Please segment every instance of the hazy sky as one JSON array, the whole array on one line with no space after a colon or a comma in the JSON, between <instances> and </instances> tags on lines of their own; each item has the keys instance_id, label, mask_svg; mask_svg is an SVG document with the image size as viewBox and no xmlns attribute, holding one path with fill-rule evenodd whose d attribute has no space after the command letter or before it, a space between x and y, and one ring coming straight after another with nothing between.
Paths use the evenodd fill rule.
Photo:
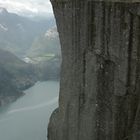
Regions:
<instances>
[{"instance_id":1,"label":"hazy sky","mask_svg":"<svg viewBox=\"0 0 140 140\"><path fill-rule=\"evenodd\" d=\"M10 12L19 13L17 14L29 16L36 15L51 16L52 16L52 8L49 0L0 0L0 7L4 7Z\"/></svg>"}]
</instances>

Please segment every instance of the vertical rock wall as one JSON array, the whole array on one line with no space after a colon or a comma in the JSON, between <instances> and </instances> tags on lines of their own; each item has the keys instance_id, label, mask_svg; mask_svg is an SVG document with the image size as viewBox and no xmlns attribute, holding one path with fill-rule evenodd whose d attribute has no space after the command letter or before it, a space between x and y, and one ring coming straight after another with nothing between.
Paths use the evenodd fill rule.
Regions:
<instances>
[{"instance_id":1,"label":"vertical rock wall","mask_svg":"<svg viewBox=\"0 0 140 140\"><path fill-rule=\"evenodd\" d=\"M59 107L52 115L48 130L48 139L51 140L140 140L140 2L108 2L88 0L52 0L52 4L53 6L61 41L63 62L62 61L61 83L59 103Z\"/></svg>"}]
</instances>

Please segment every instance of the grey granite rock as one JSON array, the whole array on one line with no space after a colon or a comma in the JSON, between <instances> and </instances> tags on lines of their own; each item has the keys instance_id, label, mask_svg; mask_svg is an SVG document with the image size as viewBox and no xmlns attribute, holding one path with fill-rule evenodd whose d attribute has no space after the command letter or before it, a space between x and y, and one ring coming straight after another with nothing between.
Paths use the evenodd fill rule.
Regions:
<instances>
[{"instance_id":1,"label":"grey granite rock","mask_svg":"<svg viewBox=\"0 0 140 140\"><path fill-rule=\"evenodd\" d=\"M61 83L59 103L59 108L53 114L50 120L48 132L48 140L140 140L140 15L139 17L140 4L138 0L130 1L131 0L122 1L118 0L114 1L86 0L52 0L53 7L59 32L62 49L62 54L63 58L61 76Z\"/></svg>"}]
</instances>

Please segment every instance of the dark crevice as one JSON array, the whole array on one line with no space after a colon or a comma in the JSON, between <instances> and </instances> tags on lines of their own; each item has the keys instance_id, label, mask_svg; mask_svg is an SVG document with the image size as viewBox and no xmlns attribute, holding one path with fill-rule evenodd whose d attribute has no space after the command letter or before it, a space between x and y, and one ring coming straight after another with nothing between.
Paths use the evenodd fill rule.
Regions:
<instances>
[{"instance_id":1,"label":"dark crevice","mask_svg":"<svg viewBox=\"0 0 140 140\"><path fill-rule=\"evenodd\" d=\"M110 25L111 21L110 18L111 20L111 11L112 5L110 2L107 6L106 10L105 11L105 25L104 26L106 27L105 31L106 29L105 34L105 42L106 40L105 49L106 47L105 51L106 50L105 54L108 59L110 57L109 50L110 35L111 31L111 23Z\"/></svg>"},{"instance_id":2,"label":"dark crevice","mask_svg":"<svg viewBox=\"0 0 140 140\"><path fill-rule=\"evenodd\" d=\"M93 16L89 16L88 19L88 49L89 51L93 51L94 50L95 40L95 35L96 31L95 24L95 15L94 17L95 13L95 3L90 1L89 3L88 1L88 15L92 15Z\"/></svg>"},{"instance_id":3,"label":"dark crevice","mask_svg":"<svg viewBox=\"0 0 140 140\"><path fill-rule=\"evenodd\" d=\"M129 92L131 85L131 65L132 61L131 63L132 59L132 55L131 52L132 54L133 42L133 32L134 18L132 14L130 14L130 26L129 37L128 52L128 61L127 76L127 81L126 85L127 89L126 94L127 95L131 94L129 93L130 91Z\"/></svg>"},{"instance_id":4,"label":"dark crevice","mask_svg":"<svg viewBox=\"0 0 140 140\"><path fill-rule=\"evenodd\" d=\"M85 95L86 81L86 51L84 51L83 54L83 68L82 75L83 79L82 80L83 85L82 86L82 90L80 96L80 108L82 108L85 103L86 98L85 100Z\"/></svg>"},{"instance_id":5,"label":"dark crevice","mask_svg":"<svg viewBox=\"0 0 140 140\"><path fill-rule=\"evenodd\" d=\"M102 50L102 54L104 57L105 53L105 19L106 13L105 6L105 2L102 2L102 32L101 30L102 34L101 36L102 42L102 48L101 46Z\"/></svg>"},{"instance_id":6,"label":"dark crevice","mask_svg":"<svg viewBox=\"0 0 140 140\"><path fill-rule=\"evenodd\" d=\"M97 100L96 117L96 131L98 132L96 136L96 139L103 139L105 136L105 131L106 131L107 134L109 131L109 135L110 135L112 131L111 127L112 115L112 101L111 101L113 96L114 88L114 79L115 65L113 61L106 59L108 60L102 59L102 57L98 57L97 63L101 64L100 65L100 68L97 73L97 80L98 78L97 85L98 89L97 90ZM103 130L104 129L105 129L106 124L108 124L109 130ZM112 138L110 136L110 138L109 140Z\"/></svg>"},{"instance_id":7,"label":"dark crevice","mask_svg":"<svg viewBox=\"0 0 140 140\"><path fill-rule=\"evenodd\" d=\"M138 33L138 38L137 51L137 59L136 62L137 60L136 67L136 75L135 88L135 92L137 92L137 88L139 87L138 83L140 83L140 17L138 17L138 23L139 21L138 26L138 30L139 28Z\"/></svg>"}]
</instances>

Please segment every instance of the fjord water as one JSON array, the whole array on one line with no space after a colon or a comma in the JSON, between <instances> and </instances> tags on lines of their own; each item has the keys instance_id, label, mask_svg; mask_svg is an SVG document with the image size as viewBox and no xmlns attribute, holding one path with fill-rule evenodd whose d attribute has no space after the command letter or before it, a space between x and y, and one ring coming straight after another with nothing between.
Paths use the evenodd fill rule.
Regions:
<instances>
[{"instance_id":1,"label":"fjord water","mask_svg":"<svg viewBox=\"0 0 140 140\"><path fill-rule=\"evenodd\" d=\"M0 140L46 140L46 136L48 121L49 123L49 118L52 112L58 105L59 82L52 81L49 81L45 82L37 82L34 86L29 89L25 91L25 95L20 98L15 102L7 106L0 109Z\"/></svg>"}]
</instances>

